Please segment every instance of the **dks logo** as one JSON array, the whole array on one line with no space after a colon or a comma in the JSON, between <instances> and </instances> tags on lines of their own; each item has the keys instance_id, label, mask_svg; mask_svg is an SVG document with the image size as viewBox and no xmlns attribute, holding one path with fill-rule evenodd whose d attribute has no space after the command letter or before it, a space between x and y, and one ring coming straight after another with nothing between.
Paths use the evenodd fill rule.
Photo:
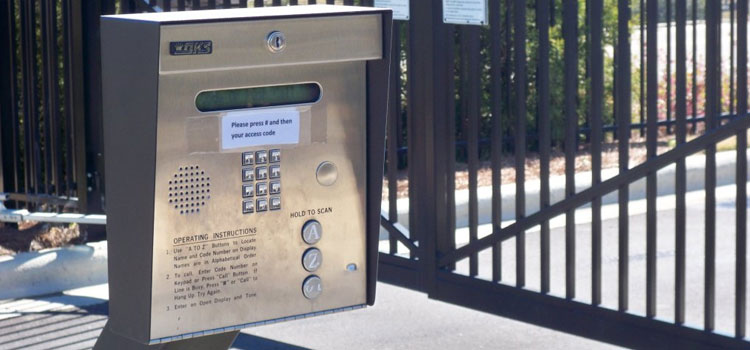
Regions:
<instances>
[{"instance_id":1,"label":"dks logo","mask_svg":"<svg viewBox=\"0 0 750 350\"><path fill-rule=\"evenodd\" d=\"M186 41L170 42L170 55L176 56L181 55L197 55L212 54L212 41L208 40L203 40L201 41Z\"/></svg>"}]
</instances>

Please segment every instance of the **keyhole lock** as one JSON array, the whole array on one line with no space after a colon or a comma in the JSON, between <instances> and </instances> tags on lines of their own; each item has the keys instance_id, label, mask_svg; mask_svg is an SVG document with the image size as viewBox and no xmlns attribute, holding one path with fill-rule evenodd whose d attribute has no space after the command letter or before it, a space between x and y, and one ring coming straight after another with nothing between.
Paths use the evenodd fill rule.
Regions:
<instances>
[{"instance_id":1,"label":"keyhole lock","mask_svg":"<svg viewBox=\"0 0 750 350\"><path fill-rule=\"evenodd\" d=\"M273 53L277 53L283 51L286 45L286 40L285 36L282 32L278 31L274 31L269 33L267 37L267 43L269 50Z\"/></svg>"}]
</instances>

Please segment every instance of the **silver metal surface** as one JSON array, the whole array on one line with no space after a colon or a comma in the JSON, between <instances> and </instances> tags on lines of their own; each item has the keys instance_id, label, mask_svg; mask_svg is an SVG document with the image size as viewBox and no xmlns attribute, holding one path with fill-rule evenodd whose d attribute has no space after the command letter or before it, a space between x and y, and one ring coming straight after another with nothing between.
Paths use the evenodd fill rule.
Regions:
<instances>
[{"instance_id":1,"label":"silver metal surface","mask_svg":"<svg viewBox=\"0 0 750 350\"><path fill-rule=\"evenodd\" d=\"M302 287L302 291L305 298L312 300L317 299L323 292L322 280L319 276L312 275L304 280Z\"/></svg>"},{"instance_id":2,"label":"silver metal surface","mask_svg":"<svg viewBox=\"0 0 750 350\"><path fill-rule=\"evenodd\" d=\"M302 257L302 264L305 269L310 272L315 272L321 266L322 262L322 254L320 250L316 248L311 248L306 250Z\"/></svg>"},{"instance_id":3,"label":"silver metal surface","mask_svg":"<svg viewBox=\"0 0 750 350\"><path fill-rule=\"evenodd\" d=\"M338 178L338 169L334 163L329 161L324 161L317 167L316 172L316 178L319 184L323 186L330 186L334 184Z\"/></svg>"},{"instance_id":4,"label":"silver metal surface","mask_svg":"<svg viewBox=\"0 0 750 350\"><path fill-rule=\"evenodd\" d=\"M367 305L357 305L353 306L345 307L330 310L315 312L299 315L290 316L281 318L232 326L184 334L178 336L155 339L149 342L150 345L170 342L181 339L188 339L203 336L233 331L254 327L288 321L292 320L296 320L313 317L331 314L331 313L355 310L365 308Z\"/></svg>"},{"instance_id":5,"label":"silver metal surface","mask_svg":"<svg viewBox=\"0 0 750 350\"><path fill-rule=\"evenodd\" d=\"M224 23L204 23L171 25L162 27L154 206L155 210L150 339L156 340L219 329L231 330L238 326L366 304L365 188L366 180L365 151L366 90L365 61L351 61L379 56L382 50L380 20L378 15L362 15L355 18L343 16L323 20L316 18ZM221 150L221 122L227 112L201 113L195 108L194 99L200 91L298 83L316 81L322 88L322 98L315 104L292 107L299 113L299 144L271 145ZM169 187L176 171L185 166L200 167L210 183L210 198L197 214L182 215L169 204ZM165 55L172 40L214 40L214 54L190 57ZM268 33L271 29L284 31L288 46L271 60L265 41L252 38L255 33ZM327 260L318 266L313 278L299 260L309 247L312 241ZM334 180L321 187L319 164L333 165ZM308 220L316 220L317 240L299 235ZM279 164L279 193L264 194L274 186L267 178ZM332 170L326 165L323 177L330 180ZM255 186L253 197L244 189L246 185ZM319 240L323 225L326 229L326 240ZM333 38L326 38L326 33L339 33ZM254 179L242 172L248 168ZM358 269L347 269L353 263Z\"/></svg>"},{"instance_id":6,"label":"silver metal surface","mask_svg":"<svg viewBox=\"0 0 750 350\"><path fill-rule=\"evenodd\" d=\"M309 65L336 62L351 62L382 58L382 23L379 15L367 14L368 15L301 18L295 18L284 20L258 20L245 22L217 23L176 24L162 27L161 40L168 43L161 47L160 73L164 74L197 71L232 70L242 68L252 68ZM212 40L214 49L211 55L170 56L168 42L199 40L208 39ZM269 52L265 36L272 31L282 31L286 36L286 48L278 53ZM298 80L286 80L279 83L299 83L317 81L313 79L308 81ZM231 32L227 32L227 25L231 26Z\"/></svg>"},{"instance_id":7,"label":"silver metal surface","mask_svg":"<svg viewBox=\"0 0 750 350\"><path fill-rule=\"evenodd\" d=\"M321 240L323 231L321 224L316 220L310 220L303 225L302 232L302 237L305 243L312 245L317 244Z\"/></svg>"}]
</instances>

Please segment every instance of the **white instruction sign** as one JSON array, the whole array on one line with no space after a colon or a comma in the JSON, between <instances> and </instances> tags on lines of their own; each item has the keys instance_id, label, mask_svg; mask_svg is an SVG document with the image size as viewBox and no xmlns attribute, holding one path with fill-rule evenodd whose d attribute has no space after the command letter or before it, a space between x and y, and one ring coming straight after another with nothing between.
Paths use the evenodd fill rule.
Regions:
<instances>
[{"instance_id":1,"label":"white instruction sign","mask_svg":"<svg viewBox=\"0 0 750 350\"><path fill-rule=\"evenodd\" d=\"M442 0L444 23L464 24L475 25L484 25L488 23L488 19L487 0Z\"/></svg>"},{"instance_id":2,"label":"white instruction sign","mask_svg":"<svg viewBox=\"0 0 750 350\"><path fill-rule=\"evenodd\" d=\"M383 8L391 8L393 11L393 20L409 20L409 16L410 14L409 10L410 0L374 0L374 7Z\"/></svg>"},{"instance_id":3,"label":"white instruction sign","mask_svg":"<svg viewBox=\"0 0 750 350\"><path fill-rule=\"evenodd\" d=\"M223 116L221 121L222 137L222 149L230 149L266 145L299 144L300 124L300 112L295 108L272 108L259 110L230 112Z\"/></svg>"}]
</instances>

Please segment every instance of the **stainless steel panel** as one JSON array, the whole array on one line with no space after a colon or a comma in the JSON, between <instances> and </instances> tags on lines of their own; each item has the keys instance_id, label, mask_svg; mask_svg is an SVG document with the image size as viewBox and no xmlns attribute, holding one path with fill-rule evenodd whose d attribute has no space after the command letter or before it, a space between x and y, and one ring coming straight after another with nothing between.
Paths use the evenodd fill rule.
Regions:
<instances>
[{"instance_id":1,"label":"stainless steel panel","mask_svg":"<svg viewBox=\"0 0 750 350\"><path fill-rule=\"evenodd\" d=\"M159 78L159 96L155 187L151 321L151 339L155 339L364 304L366 300L365 217L365 140L366 96L365 61L355 62L315 64L202 71L187 69L180 73L161 74ZM191 139L200 137L215 143L221 138L220 113L201 113L195 108L194 98L201 90L269 85L317 81L323 88L322 99L301 114L302 133L318 130L319 135L297 145L269 145L224 151ZM262 166L281 165L281 174L281 201L281 209L243 215L243 170L243 152L281 149L280 163L267 163ZM302 282L312 274L302 266L302 254L311 247L302 238L302 227L310 218L320 222L323 232L322 239L314 245L323 254L323 264L313 273L322 279L322 294L314 299L305 298L302 291ZM169 181L193 179L188 185L205 184L210 188L210 198L198 200L200 211L185 215L170 202L169 194L178 191ZM327 161L337 165L337 180L331 186L321 186L316 178L318 165ZM161 67L203 67L204 63L190 59L185 63L165 59ZM227 67L239 63L239 58L221 55L217 45L216 65ZM162 37L162 49L175 39L176 31ZM205 33L211 28L196 24L194 33L186 36L195 39L195 33ZM285 53L293 52L293 35L288 35L289 43ZM238 260L221 262L212 260L238 256ZM346 267L356 263L356 270ZM216 291L216 295L201 294Z\"/></svg>"},{"instance_id":2,"label":"stainless steel panel","mask_svg":"<svg viewBox=\"0 0 750 350\"><path fill-rule=\"evenodd\" d=\"M365 13L382 12L386 10L369 7L344 6L320 4L313 6L281 6L267 7L212 10L159 12L153 13L140 13L111 16L101 16L107 19L111 18L124 19L130 21L141 21L154 22L162 24L192 23L199 22L229 22L247 19L251 20L258 19L282 19L292 17L305 18L331 16L354 15Z\"/></svg>"},{"instance_id":3,"label":"stainless steel panel","mask_svg":"<svg viewBox=\"0 0 750 350\"><path fill-rule=\"evenodd\" d=\"M202 70L213 70L307 64L326 62L340 62L357 60L378 59L382 57L382 23L380 14L364 14L353 16L341 16L271 20L262 20L169 25L162 28L162 43L160 55L160 69L161 73ZM206 55L180 56L170 56L168 42L190 41L210 39L213 43L213 53ZM276 53L268 50L267 37L273 31L283 32L286 38L286 44L284 50Z\"/></svg>"}]
</instances>

